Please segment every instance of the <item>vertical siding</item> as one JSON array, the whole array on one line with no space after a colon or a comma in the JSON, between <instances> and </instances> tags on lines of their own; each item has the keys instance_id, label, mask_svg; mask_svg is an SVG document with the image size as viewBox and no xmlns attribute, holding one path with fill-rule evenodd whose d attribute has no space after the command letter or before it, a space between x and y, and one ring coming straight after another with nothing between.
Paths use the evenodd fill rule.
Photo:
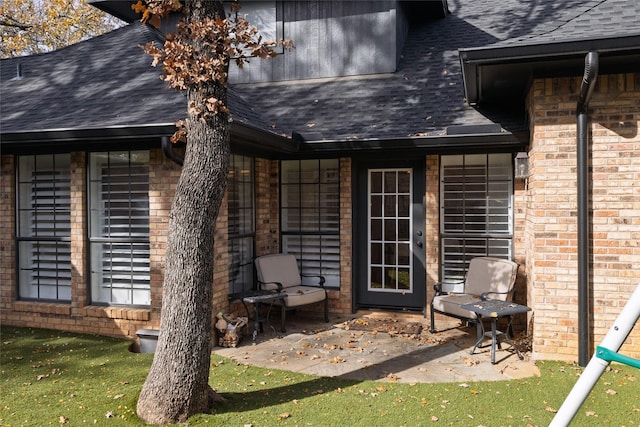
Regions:
<instances>
[{"instance_id":1,"label":"vertical siding","mask_svg":"<svg viewBox=\"0 0 640 427\"><path fill-rule=\"evenodd\" d=\"M395 1L389 0L379 1L349 1L345 2L313 1L281 2L283 9L282 17L284 21L284 37L292 40L297 48L268 60L253 60L240 71L234 64L229 74L231 83L248 83L332 77L393 72L399 57L396 28L398 16Z\"/></svg>"}]
</instances>

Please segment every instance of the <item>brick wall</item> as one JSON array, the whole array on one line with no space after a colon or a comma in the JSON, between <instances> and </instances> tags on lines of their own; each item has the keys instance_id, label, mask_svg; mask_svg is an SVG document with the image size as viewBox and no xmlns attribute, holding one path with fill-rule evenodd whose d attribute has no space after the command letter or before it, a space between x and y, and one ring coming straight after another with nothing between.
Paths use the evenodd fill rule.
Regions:
<instances>
[{"instance_id":1,"label":"brick wall","mask_svg":"<svg viewBox=\"0 0 640 427\"><path fill-rule=\"evenodd\" d=\"M87 290L89 281L88 272L89 266L86 257L88 250L86 207L87 203L86 154L82 152L71 153L71 196L72 298L70 303L45 303L29 301L17 301L16 288L14 242L15 202L14 155L2 155L2 179L3 199L12 201L1 205L0 212L0 225L3 229L1 246L3 261L1 269L0 292L2 296L0 320L5 325L10 325L53 329L133 338L139 328L159 328L159 315L161 303L164 257L169 210L180 168L165 158L159 150L151 150L150 157L149 195L150 209L150 234L151 308L134 308L91 306Z\"/></svg>"},{"instance_id":2,"label":"brick wall","mask_svg":"<svg viewBox=\"0 0 640 427\"><path fill-rule=\"evenodd\" d=\"M439 267L440 259L440 248L439 244L440 226L439 220L440 216L439 201L440 188L439 173L439 155L430 155L426 157L426 181L425 207L426 219L425 227L426 269L426 286L427 304L429 304L434 295L433 285L440 281L440 271Z\"/></svg>"},{"instance_id":3,"label":"brick wall","mask_svg":"<svg viewBox=\"0 0 640 427\"><path fill-rule=\"evenodd\" d=\"M525 253L529 280L529 302L535 313L533 348L536 357L576 359L578 352L577 232L576 157L576 95L580 87L581 78L536 79L529 96L531 128L530 162L531 172L526 193ZM599 344L640 280L640 199L640 139L638 128L640 121L640 74L600 75L589 106L589 134L591 141L591 269L590 287L591 299L591 329L594 345ZM640 327L636 327L620 351L636 357L640 356Z\"/></svg>"},{"instance_id":4,"label":"brick wall","mask_svg":"<svg viewBox=\"0 0 640 427\"><path fill-rule=\"evenodd\" d=\"M255 191L256 207L255 219L256 235L256 256L279 252L279 162L277 161L262 159L255 159L255 183L256 187Z\"/></svg>"},{"instance_id":5,"label":"brick wall","mask_svg":"<svg viewBox=\"0 0 640 427\"><path fill-rule=\"evenodd\" d=\"M0 159L0 182L1 190L0 213L0 321L5 324L5 314L12 310L12 303L16 298L16 279L15 277L16 267L15 244L13 238L15 235L15 216L14 212L15 204L15 160L14 156L2 155Z\"/></svg>"},{"instance_id":6,"label":"brick wall","mask_svg":"<svg viewBox=\"0 0 640 427\"><path fill-rule=\"evenodd\" d=\"M342 158L339 163L340 173L340 262L340 290L328 290L329 302L329 309L330 313L334 313L347 314L352 312L353 301L352 282L353 251L352 246L352 239L353 233L352 224L353 220L352 191L352 163L350 158Z\"/></svg>"}]
</instances>

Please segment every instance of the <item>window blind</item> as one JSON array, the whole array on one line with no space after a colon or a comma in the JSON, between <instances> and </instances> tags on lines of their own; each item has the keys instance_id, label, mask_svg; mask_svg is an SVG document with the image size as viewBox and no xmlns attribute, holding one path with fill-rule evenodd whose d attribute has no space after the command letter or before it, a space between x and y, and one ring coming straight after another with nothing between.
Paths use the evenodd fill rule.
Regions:
<instances>
[{"instance_id":1,"label":"window blind","mask_svg":"<svg viewBox=\"0 0 640 427\"><path fill-rule=\"evenodd\" d=\"M510 153L495 154L442 156L441 161L441 244L443 282L463 282L471 258L479 256L494 256L504 258L511 258L513 225L512 212L513 177Z\"/></svg>"},{"instance_id":2,"label":"window blind","mask_svg":"<svg viewBox=\"0 0 640 427\"><path fill-rule=\"evenodd\" d=\"M254 175L254 165L253 158L233 154L230 159L230 168L227 187L228 211L229 259L229 283L230 293L234 293L252 289L254 284L254 273L253 262L255 255L254 249L255 233L255 226Z\"/></svg>"},{"instance_id":3,"label":"window blind","mask_svg":"<svg viewBox=\"0 0 640 427\"><path fill-rule=\"evenodd\" d=\"M19 171L18 186L18 234L19 294L20 298L61 301L69 301L71 297L70 200L70 154L45 154L33 156L20 156L18 164Z\"/></svg>"},{"instance_id":4,"label":"window blind","mask_svg":"<svg viewBox=\"0 0 640 427\"><path fill-rule=\"evenodd\" d=\"M150 305L149 181L148 152L118 152L116 153L91 153L91 233L92 267L92 301L113 304Z\"/></svg>"},{"instance_id":5,"label":"window blind","mask_svg":"<svg viewBox=\"0 0 640 427\"><path fill-rule=\"evenodd\" d=\"M340 287L340 246L339 225L340 217L339 190L339 160L335 159L321 160L285 161L281 162L281 207L282 251L295 255L300 265L301 273L309 275L323 275L326 279L326 286ZM310 279L308 284L318 283Z\"/></svg>"}]
</instances>

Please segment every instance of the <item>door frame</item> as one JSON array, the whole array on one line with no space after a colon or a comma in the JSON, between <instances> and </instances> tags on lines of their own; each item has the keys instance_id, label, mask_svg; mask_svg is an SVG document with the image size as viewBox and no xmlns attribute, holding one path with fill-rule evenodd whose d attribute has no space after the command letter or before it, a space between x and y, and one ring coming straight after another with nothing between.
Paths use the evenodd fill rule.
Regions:
<instances>
[{"instance_id":1,"label":"door frame","mask_svg":"<svg viewBox=\"0 0 640 427\"><path fill-rule=\"evenodd\" d=\"M426 159L422 156L413 159L401 158L373 158L353 159L352 180L353 228L352 263L352 309L354 313L360 309L376 309L392 311L426 312L426 238L425 234L426 216L425 196L426 192ZM393 169L412 168L412 197L411 206L413 221L412 239L413 285L413 294L397 294L394 298L387 299L390 304L382 304L373 302L366 297L368 286L368 220L368 170L373 169Z\"/></svg>"}]
</instances>

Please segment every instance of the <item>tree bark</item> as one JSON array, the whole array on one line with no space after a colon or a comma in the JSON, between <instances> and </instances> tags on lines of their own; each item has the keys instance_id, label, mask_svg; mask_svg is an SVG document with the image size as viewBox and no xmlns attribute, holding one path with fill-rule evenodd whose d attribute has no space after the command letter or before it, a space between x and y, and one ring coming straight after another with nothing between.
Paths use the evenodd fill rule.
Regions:
<instances>
[{"instance_id":1,"label":"tree bark","mask_svg":"<svg viewBox=\"0 0 640 427\"><path fill-rule=\"evenodd\" d=\"M213 264L214 233L215 223L226 186L229 158L229 114L219 114L204 122L190 115L187 120L187 145L183 167L170 213L159 340L151 368L138 400L137 413L146 422L156 424L183 423L192 415L208 412L213 402L221 398L208 384L210 367L212 328ZM221 1L187 1L189 19L198 19L204 16L224 15ZM221 82L211 82L205 95L214 96L226 103L226 88ZM201 94L189 92L187 101L202 105Z\"/></svg>"}]
</instances>

